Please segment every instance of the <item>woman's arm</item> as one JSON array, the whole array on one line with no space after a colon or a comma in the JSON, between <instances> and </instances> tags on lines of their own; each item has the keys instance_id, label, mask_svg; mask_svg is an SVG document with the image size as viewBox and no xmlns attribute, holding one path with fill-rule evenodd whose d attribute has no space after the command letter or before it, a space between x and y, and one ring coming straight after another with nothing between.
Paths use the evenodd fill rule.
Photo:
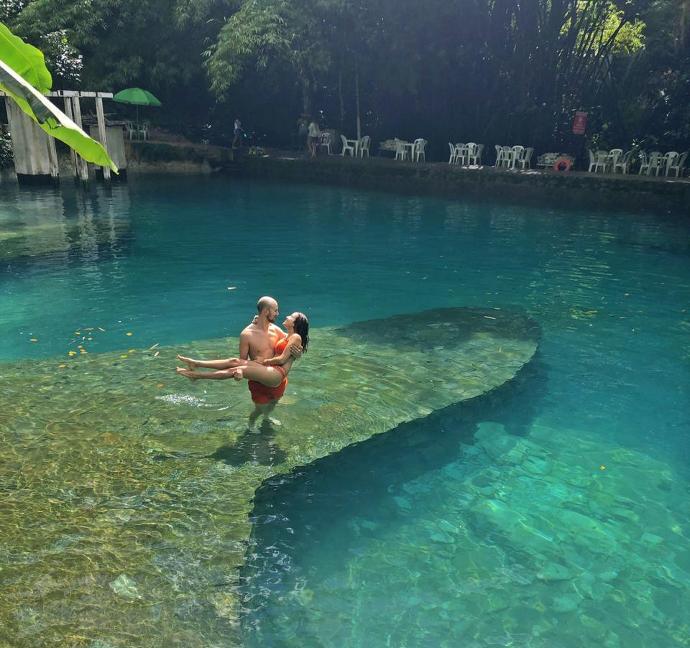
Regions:
<instances>
[{"instance_id":1,"label":"woman's arm","mask_svg":"<svg viewBox=\"0 0 690 648\"><path fill-rule=\"evenodd\" d=\"M265 366L285 365L292 357L292 348L296 345L301 345L301 337L296 333L289 336L289 341L285 349L279 356L275 356L272 358L263 360L262 363Z\"/></svg>"}]
</instances>

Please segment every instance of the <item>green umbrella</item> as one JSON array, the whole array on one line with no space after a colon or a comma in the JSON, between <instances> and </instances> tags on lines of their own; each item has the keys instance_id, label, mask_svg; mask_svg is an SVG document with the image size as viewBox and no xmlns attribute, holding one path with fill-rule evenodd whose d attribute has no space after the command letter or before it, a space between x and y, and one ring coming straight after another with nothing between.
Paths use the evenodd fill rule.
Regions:
<instances>
[{"instance_id":1,"label":"green umbrella","mask_svg":"<svg viewBox=\"0 0 690 648\"><path fill-rule=\"evenodd\" d=\"M161 106L161 102L150 92L140 88L135 87L133 88L128 88L120 91L113 96L113 101L137 106L136 113L137 131L139 128L139 106Z\"/></svg>"}]
</instances>

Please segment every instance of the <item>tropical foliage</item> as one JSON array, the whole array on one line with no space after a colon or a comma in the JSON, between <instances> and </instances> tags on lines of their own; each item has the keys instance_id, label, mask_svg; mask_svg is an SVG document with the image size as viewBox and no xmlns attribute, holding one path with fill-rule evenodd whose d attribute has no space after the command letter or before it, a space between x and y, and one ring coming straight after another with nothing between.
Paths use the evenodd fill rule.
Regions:
<instances>
[{"instance_id":1,"label":"tropical foliage","mask_svg":"<svg viewBox=\"0 0 690 648\"><path fill-rule=\"evenodd\" d=\"M50 44L48 62L59 83L79 84L114 91L131 84L149 88L171 109L166 118L228 131L235 115L277 143L287 141L301 112L321 115L326 124L354 133L358 112L366 131L377 137L422 135L442 144L450 139L509 143L521 140L542 147L575 145L569 131L575 109L589 111L589 132L613 146L644 140L675 148L687 148L690 135L690 0L423 0L134 0L8 0L0 6L11 26L38 46Z\"/></svg>"},{"instance_id":2,"label":"tropical foliage","mask_svg":"<svg viewBox=\"0 0 690 648\"><path fill-rule=\"evenodd\" d=\"M117 170L117 168L101 144L88 136L75 123L43 96L52 88L52 78L45 64L42 52L36 48L25 43L11 32L4 24L0 23L0 90L4 91L15 103L49 135L64 142L88 161Z\"/></svg>"}]
</instances>

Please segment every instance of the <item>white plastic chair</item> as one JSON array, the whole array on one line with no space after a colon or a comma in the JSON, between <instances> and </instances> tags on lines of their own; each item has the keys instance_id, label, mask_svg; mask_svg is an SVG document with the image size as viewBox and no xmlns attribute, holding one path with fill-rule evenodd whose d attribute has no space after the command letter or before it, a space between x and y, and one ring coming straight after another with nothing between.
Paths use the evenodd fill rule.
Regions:
<instances>
[{"instance_id":1,"label":"white plastic chair","mask_svg":"<svg viewBox=\"0 0 690 648\"><path fill-rule=\"evenodd\" d=\"M419 137L418 139L414 140L413 147L413 158L415 162L419 162L422 157L424 161L426 161L425 154L425 147L428 141Z\"/></svg>"},{"instance_id":2,"label":"white plastic chair","mask_svg":"<svg viewBox=\"0 0 690 648\"><path fill-rule=\"evenodd\" d=\"M587 171L597 173L599 169L603 173L607 172L606 171L608 156L608 151L600 150L596 151L595 153L588 149L589 157L589 167Z\"/></svg>"},{"instance_id":3,"label":"white plastic chair","mask_svg":"<svg viewBox=\"0 0 690 648\"><path fill-rule=\"evenodd\" d=\"M370 144L371 138L367 135L361 138L359 142L359 148L358 153L361 158L367 157L368 159L369 155Z\"/></svg>"},{"instance_id":4,"label":"white plastic chair","mask_svg":"<svg viewBox=\"0 0 690 648\"><path fill-rule=\"evenodd\" d=\"M607 150L597 150L595 153L595 173L598 168L601 168L602 173L606 173L608 170L610 159L610 152Z\"/></svg>"},{"instance_id":5,"label":"white plastic chair","mask_svg":"<svg viewBox=\"0 0 690 648\"><path fill-rule=\"evenodd\" d=\"M402 140L395 138L394 143L395 141L395 159L403 161L407 159L407 148Z\"/></svg>"},{"instance_id":6,"label":"white plastic chair","mask_svg":"<svg viewBox=\"0 0 690 648\"><path fill-rule=\"evenodd\" d=\"M655 176L658 176L661 169L664 163L664 157L661 151L652 151L649 156L649 166L647 171L647 175L652 175L653 172Z\"/></svg>"},{"instance_id":7,"label":"white plastic chair","mask_svg":"<svg viewBox=\"0 0 690 648\"><path fill-rule=\"evenodd\" d=\"M615 175L619 170L623 174L628 174L632 156L632 150L629 150L623 154L623 155L613 162L612 171Z\"/></svg>"},{"instance_id":8,"label":"white plastic chair","mask_svg":"<svg viewBox=\"0 0 690 648\"><path fill-rule=\"evenodd\" d=\"M510 160L508 167L509 169L514 170L517 168L521 159L524 154L524 147L519 145L514 146L510 147L511 150L509 154Z\"/></svg>"},{"instance_id":9,"label":"white plastic chair","mask_svg":"<svg viewBox=\"0 0 690 648\"><path fill-rule=\"evenodd\" d=\"M455 162L461 166L467 166L467 145L464 143L455 143L456 158Z\"/></svg>"},{"instance_id":10,"label":"white plastic chair","mask_svg":"<svg viewBox=\"0 0 690 648\"><path fill-rule=\"evenodd\" d=\"M665 176L669 176L669 168L677 161L680 156L678 152L672 151L666 153L663 157L662 164L662 168Z\"/></svg>"},{"instance_id":11,"label":"white plastic chair","mask_svg":"<svg viewBox=\"0 0 690 648\"><path fill-rule=\"evenodd\" d=\"M317 148L326 148L328 156L332 154L331 149L332 136L330 132L320 132Z\"/></svg>"},{"instance_id":12,"label":"white plastic chair","mask_svg":"<svg viewBox=\"0 0 690 648\"><path fill-rule=\"evenodd\" d=\"M466 144L467 150L467 165L473 165L478 166L479 150L479 146L475 143L471 142Z\"/></svg>"},{"instance_id":13,"label":"white plastic chair","mask_svg":"<svg viewBox=\"0 0 690 648\"><path fill-rule=\"evenodd\" d=\"M521 169L531 169L531 159L534 151L534 147L526 147L524 155L520 162L521 164Z\"/></svg>"},{"instance_id":14,"label":"white plastic chair","mask_svg":"<svg viewBox=\"0 0 690 648\"><path fill-rule=\"evenodd\" d=\"M521 162L524 156L525 152L525 148L520 145L516 145L510 148L509 159L509 163L508 168L514 170Z\"/></svg>"},{"instance_id":15,"label":"white plastic chair","mask_svg":"<svg viewBox=\"0 0 690 648\"><path fill-rule=\"evenodd\" d=\"M503 152L502 157L502 166L507 169L511 169L513 162L514 151L512 146L503 146L502 148Z\"/></svg>"},{"instance_id":16,"label":"white plastic chair","mask_svg":"<svg viewBox=\"0 0 690 648\"><path fill-rule=\"evenodd\" d=\"M639 155L640 161L640 167L638 171L638 175L647 175L649 172L649 159L645 151L640 151Z\"/></svg>"},{"instance_id":17,"label":"white plastic chair","mask_svg":"<svg viewBox=\"0 0 690 648\"><path fill-rule=\"evenodd\" d=\"M450 142L448 144L450 152L450 155L448 163L452 165L456 163L456 148L454 144Z\"/></svg>"},{"instance_id":18,"label":"white plastic chair","mask_svg":"<svg viewBox=\"0 0 690 648\"><path fill-rule=\"evenodd\" d=\"M477 156L477 162L480 167L481 165L483 152L484 148L484 144L480 144L478 145Z\"/></svg>"},{"instance_id":19,"label":"white plastic chair","mask_svg":"<svg viewBox=\"0 0 690 648\"><path fill-rule=\"evenodd\" d=\"M495 168L499 168L502 166L503 162L503 147L499 145L495 145L496 155L496 160L494 166Z\"/></svg>"},{"instance_id":20,"label":"white plastic chair","mask_svg":"<svg viewBox=\"0 0 690 648\"><path fill-rule=\"evenodd\" d=\"M611 172L613 173L617 163L622 159L623 155L623 149L610 149L607 162L607 171Z\"/></svg>"},{"instance_id":21,"label":"white plastic chair","mask_svg":"<svg viewBox=\"0 0 690 648\"><path fill-rule=\"evenodd\" d=\"M341 134L341 139L342 145L341 156L345 156L348 152L351 157L354 157L355 151L354 145L350 144L345 136Z\"/></svg>"},{"instance_id":22,"label":"white plastic chair","mask_svg":"<svg viewBox=\"0 0 690 648\"><path fill-rule=\"evenodd\" d=\"M531 156L534 148L527 148L520 146L518 147L514 147L514 153L513 168L518 168L522 170L529 167Z\"/></svg>"},{"instance_id":23,"label":"white plastic chair","mask_svg":"<svg viewBox=\"0 0 690 648\"><path fill-rule=\"evenodd\" d=\"M676 177L682 177L685 163L689 153L685 152L667 166L667 175L670 175L672 171Z\"/></svg>"}]
</instances>

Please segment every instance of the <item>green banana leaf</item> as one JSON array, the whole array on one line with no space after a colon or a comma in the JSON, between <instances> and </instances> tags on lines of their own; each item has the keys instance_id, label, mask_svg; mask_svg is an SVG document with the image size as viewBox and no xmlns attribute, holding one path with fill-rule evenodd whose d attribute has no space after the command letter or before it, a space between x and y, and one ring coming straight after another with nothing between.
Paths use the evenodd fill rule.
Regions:
<instances>
[{"instance_id":1,"label":"green banana leaf","mask_svg":"<svg viewBox=\"0 0 690 648\"><path fill-rule=\"evenodd\" d=\"M20 38L12 33L6 25L0 23L0 59L26 80L40 92L45 94L52 89L52 77L46 66L43 53L35 47L26 43Z\"/></svg>"},{"instance_id":2,"label":"green banana leaf","mask_svg":"<svg viewBox=\"0 0 690 648\"><path fill-rule=\"evenodd\" d=\"M12 33L4 24L0 23L0 89L13 99L23 111L30 117L49 135L64 142L84 159L100 166L107 166L117 173L117 168L102 145L89 136L42 94L49 91L52 86L52 79L45 65L43 54L39 50L23 41Z\"/></svg>"}]
</instances>

